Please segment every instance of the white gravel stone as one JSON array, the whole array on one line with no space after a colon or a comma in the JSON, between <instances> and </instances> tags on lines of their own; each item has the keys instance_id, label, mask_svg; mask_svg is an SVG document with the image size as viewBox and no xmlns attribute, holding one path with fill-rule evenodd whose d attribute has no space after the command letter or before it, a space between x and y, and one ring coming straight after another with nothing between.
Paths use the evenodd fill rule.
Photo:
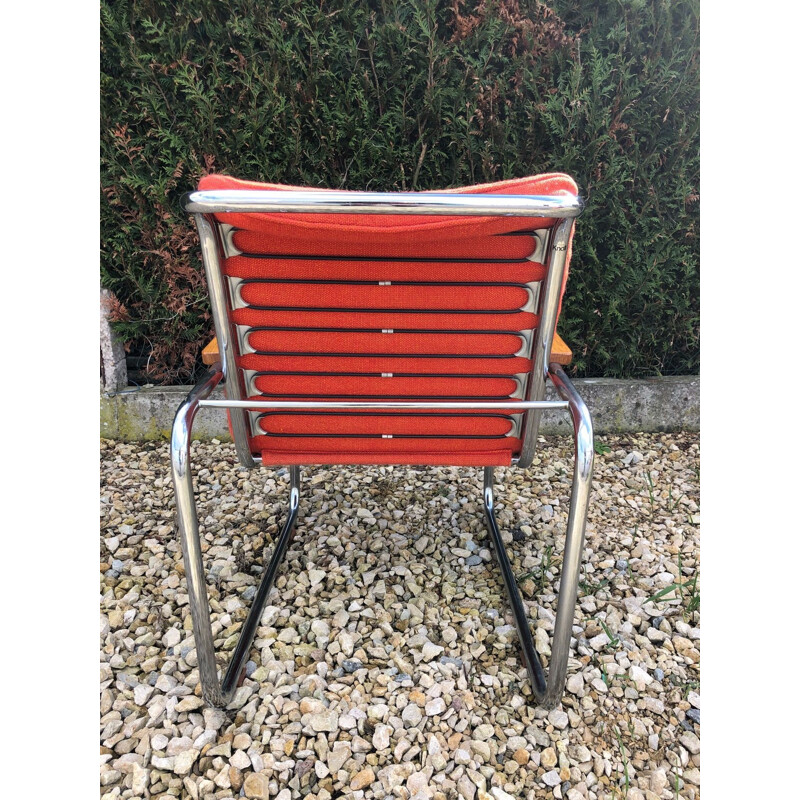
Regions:
<instances>
[{"instance_id":1,"label":"white gravel stone","mask_svg":"<svg viewBox=\"0 0 800 800\"><path fill-rule=\"evenodd\" d=\"M328 751L327 766L331 773L335 775L342 767L347 760L351 757L352 752L350 743L340 741L335 743L332 749Z\"/></svg>"},{"instance_id":2,"label":"white gravel stone","mask_svg":"<svg viewBox=\"0 0 800 800\"><path fill-rule=\"evenodd\" d=\"M553 726L559 730L564 730L569 724L569 717L565 712L559 709L552 709L548 715L548 720Z\"/></svg>"},{"instance_id":3,"label":"white gravel stone","mask_svg":"<svg viewBox=\"0 0 800 800\"><path fill-rule=\"evenodd\" d=\"M425 714L428 716L435 716L444 713L446 706L443 698L439 697L429 701L425 706Z\"/></svg>"},{"instance_id":4,"label":"white gravel stone","mask_svg":"<svg viewBox=\"0 0 800 800\"><path fill-rule=\"evenodd\" d=\"M653 679L647 672L647 671L636 665L631 665L629 672L629 676L634 683L638 691L644 691L649 684L652 683Z\"/></svg>"},{"instance_id":5,"label":"white gravel stone","mask_svg":"<svg viewBox=\"0 0 800 800\"><path fill-rule=\"evenodd\" d=\"M444 651L444 647L434 644L430 642L426 642L423 646L422 651L422 656L424 661L428 662L437 657Z\"/></svg>"},{"instance_id":6,"label":"white gravel stone","mask_svg":"<svg viewBox=\"0 0 800 800\"><path fill-rule=\"evenodd\" d=\"M175 757L173 771L178 775L185 775L189 773L194 763L197 759L199 755L199 751L192 748L182 752Z\"/></svg>"},{"instance_id":7,"label":"white gravel stone","mask_svg":"<svg viewBox=\"0 0 800 800\"><path fill-rule=\"evenodd\" d=\"M700 742L698 737L693 733L687 732L680 736L678 740L691 754L695 755L700 752Z\"/></svg>"},{"instance_id":8,"label":"white gravel stone","mask_svg":"<svg viewBox=\"0 0 800 800\"><path fill-rule=\"evenodd\" d=\"M581 695L584 690L584 679L582 673L579 673L569 676L566 682L566 691L575 695Z\"/></svg>"},{"instance_id":9,"label":"white gravel stone","mask_svg":"<svg viewBox=\"0 0 800 800\"><path fill-rule=\"evenodd\" d=\"M560 775L558 770L552 770L542 775L542 780L547 786L554 787L560 785L561 781Z\"/></svg>"},{"instance_id":10,"label":"white gravel stone","mask_svg":"<svg viewBox=\"0 0 800 800\"><path fill-rule=\"evenodd\" d=\"M323 570L319 570L313 569L308 572L309 581L312 587L319 585L326 577L326 572Z\"/></svg>"},{"instance_id":11,"label":"white gravel stone","mask_svg":"<svg viewBox=\"0 0 800 800\"><path fill-rule=\"evenodd\" d=\"M388 725L380 724L376 726L372 739L373 746L378 751L384 750L390 746L391 729Z\"/></svg>"},{"instance_id":12,"label":"white gravel stone","mask_svg":"<svg viewBox=\"0 0 800 800\"><path fill-rule=\"evenodd\" d=\"M332 732L338 729L338 714L334 711L320 712L322 713L311 714L308 719L308 723L315 732Z\"/></svg>"},{"instance_id":13,"label":"white gravel stone","mask_svg":"<svg viewBox=\"0 0 800 800\"><path fill-rule=\"evenodd\" d=\"M230 759L230 764L240 770L247 769L251 764L250 759L246 753L242 750L237 750Z\"/></svg>"},{"instance_id":14,"label":"white gravel stone","mask_svg":"<svg viewBox=\"0 0 800 800\"><path fill-rule=\"evenodd\" d=\"M154 691L154 687L144 684L140 684L134 688L134 702L140 706L144 706L150 698Z\"/></svg>"},{"instance_id":15,"label":"white gravel stone","mask_svg":"<svg viewBox=\"0 0 800 800\"><path fill-rule=\"evenodd\" d=\"M494 726L488 723L484 723L476 727L473 733L473 738L479 741L484 741L494 737Z\"/></svg>"},{"instance_id":16,"label":"white gravel stone","mask_svg":"<svg viewBox=\"0 0 800 800\"><path fill-rule=\"evenodd\" d=\"M409 703L403 710L401 716L403 722L407 728L416 727L422 721L422 710L414 703Z\"/></svg>"}]
</instances>

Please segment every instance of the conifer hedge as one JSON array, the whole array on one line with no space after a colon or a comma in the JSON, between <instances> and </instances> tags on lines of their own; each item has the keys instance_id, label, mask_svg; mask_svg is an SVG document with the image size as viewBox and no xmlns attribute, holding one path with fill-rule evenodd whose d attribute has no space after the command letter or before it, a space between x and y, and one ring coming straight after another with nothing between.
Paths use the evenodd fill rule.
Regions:
<instances>
[{"instance_id":1,"label":"conifer hedge","mask_svg":"<svg viewBox=\"0 0 800 800\"><path fill-rule=\"evenodd\" d=\"M251 179L334 188L378 190L424 190L511 178L548 170L574 175L588 204L578 224L569 285L559 330L576 351L574 375L627 377L699 372L699 0L480 0L340 0L101 0L102 283L119 298L111 313L131 355L144 359L151 382L191 381L212 327L194 227L179 207L179 199L209 170Z\"/></svg>"}]
</instances>

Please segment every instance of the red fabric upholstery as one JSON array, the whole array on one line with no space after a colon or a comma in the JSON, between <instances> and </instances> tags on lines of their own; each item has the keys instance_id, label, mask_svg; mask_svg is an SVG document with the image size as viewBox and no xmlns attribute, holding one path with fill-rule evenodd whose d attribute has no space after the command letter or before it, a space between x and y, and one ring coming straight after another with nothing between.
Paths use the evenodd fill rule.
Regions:
<instances>
[{"instance_id":1,"label":"red fabric upholstery","mask_svg":"<svg viewBox=\"0 0 800 800\"><path fill-rule=\"evenodd\" d=\"M432 353L447 354L463 354L465 346L464 338L469 335L469 352L475 354L498 355L514 355L521 347L520 337L512 334L408 333L396 333L389 335L373 332L311 331L286 331L258 330L249 336L250 345L259 351L265 351L271 354L284 353L306 354L310 351L325 354L428 354Z\"/></svg>"},{"instance_id":2,"label":"red fabric upholstery","mask_svg":"<svg viewBox=\"0 0 800 800\"><path fill-rule=\"evenodd\" d=\"M530 259L536 245L530 231L554 225L555 220L505 217L431 217L400 215L274 213L217 214L218 221L234 226L233 243L242 254L223 260L223 274L243 281L239 292L244 305L231 311L234 324L251 330L246 344L254 351L238 357L238 366L253 376L251 390L274 399L505 399L515 392L532 364L516 331L531 331L539 322L528 306L530 295L524 284L544 280L547 267ZM267 464L394 464L507 465L522 446L511 420L519 413L502 410L403 412L324 412L284 410L255 415L251 448ZM495 193L533 195L577 194L577 187L569 176L554 174L451 190L461 193ZM304 188L242 181L214 174L200 181L200 190L243 189L295 191Z\"/></svg>"}]
</instances>

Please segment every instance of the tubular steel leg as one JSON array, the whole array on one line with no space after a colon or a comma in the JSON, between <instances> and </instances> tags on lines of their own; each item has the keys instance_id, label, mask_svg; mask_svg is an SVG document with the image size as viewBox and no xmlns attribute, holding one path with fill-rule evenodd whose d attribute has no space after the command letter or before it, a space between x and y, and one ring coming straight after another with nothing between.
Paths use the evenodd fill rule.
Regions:
<instances>
[{"instance_id":1,"label":"tubular steel leg","mask_svg":"<svg viewBox=\"0 0 800 800\"><path fill-rule=\"evenodd\" d=\"M535 648L527 619L526 612L519 593L514 575L497 524L494 512L493 467L485 467L484 472L484 489L483 493L485 514L496 556L499 563L508 598L515 620L521 644L524 663L527 668L535 696L540 701L546 690L546 681L542 666Z\"/></svg>"},{"instance_id":2,"label":"tubular steel leg","mask_svg":"<svg viewBox=\"0 0 800 800\"><path fill-rule=\"evenodd\" d=\"M544 708L551 709L560 701L565 683L571 633L577 596L578 582L584 540L594 453L592 423L588 410L572 384L558 365L551 363L549 374L560 395L568 401L574 429L575 455L571 498L551 655L546 680L531 637L527 617L494 515L493 468L487 467L484 471L484 505L490 533L506 587L535 697Z\"/></svg>"},{"instance_id":3,"label":"tubular steel leg","mask_svg":"<svg viewBox=\"0 0 800 800\"><path fill-rule=\"evenodd\" d=\"M276 542L269 564L262 578L256 595L241 632L222 683L222 694L226 703L230 701L236 689L240 678L265 605L288 547L294 537L294 532L299 506L300 478L300 468L294 464L290 467L291 479L289 515Z\"/></svg>"},{"instance_id":4,"label":"tubular steel leg","mask_svg":"<svg viewBox=\"0 0 800 800\"><path fill-rule=\"evenodd\" d=\"M192 424L199 407L199 400L207 397L222 378L222 371L215 370L203 381L195 387L178 410L173 425L171 443L171 461L178 526L180 533L201 684L204 698L213 706L224 707L232 698L256 630L261 612L271 589L279 566L292 539L299 503L300 472L297 466L291 467L291 487L289 516L278 538L272 558L265 572L225 676L221 685L218 677L213 638L190 464L190 443Z\"/></svg>"}]
</instances>

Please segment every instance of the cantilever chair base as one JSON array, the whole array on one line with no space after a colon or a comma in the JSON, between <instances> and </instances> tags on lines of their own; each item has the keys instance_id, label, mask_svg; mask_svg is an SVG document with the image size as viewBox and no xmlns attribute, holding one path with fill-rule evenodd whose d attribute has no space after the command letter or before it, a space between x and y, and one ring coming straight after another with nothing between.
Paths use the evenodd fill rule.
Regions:
<instances>
[{"instance_id":1,"label":"cantilever chair base","mask_svg":"<svg viewBox=\"0 0 800 800\"><path fill-rule=\"evenodd\" d=\"M275 543L272 556L263 576L222 681L218 676L192 481L189 451L193 419L200 407L224 407L236 401L211 401L207 398L224 377L218 365L191 392L176 414L171 437L171 460L178 522L181 538L199 669L204 698L213 706L223 707L229 704L243 679L245 664L263 611L281 563L292 540L299 507L300 471L299 466L291 466L289 514ZM559 365L551 362L548 373L564 403L528 403L532 407L568 407L573 421L575 453L571 500L567 526L564 557L549 670L546 676L532 639L526 613L494 514L493 467L484 469L484 508L490 536L506 587L534 697L541 706L548 709L558 705L565 682L586 521L594 451L592 425L588 409ZM265 407L276 403L263 402Z\"/></svg>"}]
</instances>

